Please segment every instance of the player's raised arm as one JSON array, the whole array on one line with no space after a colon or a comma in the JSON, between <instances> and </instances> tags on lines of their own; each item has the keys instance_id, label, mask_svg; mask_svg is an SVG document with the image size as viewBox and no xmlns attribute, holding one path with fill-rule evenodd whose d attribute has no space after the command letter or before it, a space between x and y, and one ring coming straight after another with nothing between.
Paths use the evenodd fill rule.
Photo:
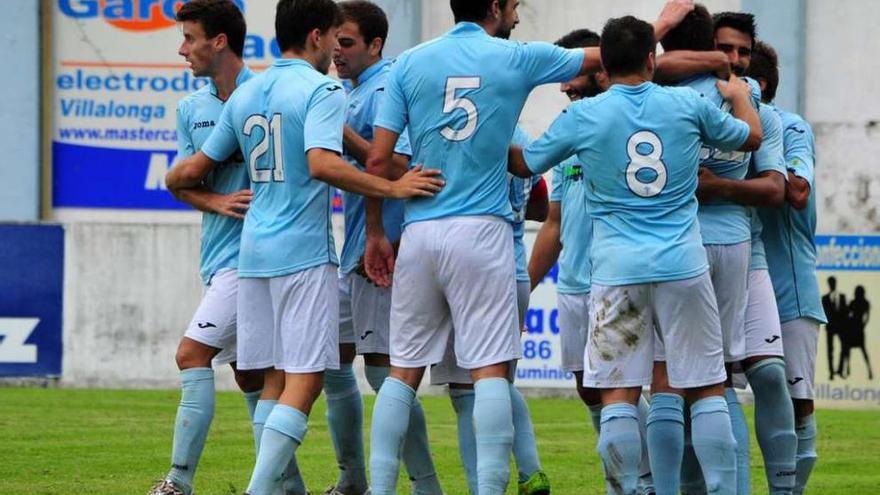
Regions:
<instances>
[{"instance_id":1,"label":"player's raised arm","mask_svg":"<svg viewBox=\"0 0 880 495\"><path fill-rule=\"evenodd\" d=\"M727 82L721 81L717 81L717 87L723 98L731 104L733 116L740 120L744 121L749 127L749 134L745 142L739 149L741 151L754 151L760 148L763 137L763 133L759 116L753 104L752 90L749 84L745 81L733 75Z\"/></svg>"},{"instance_id":2,"label":"player's raised arm","mask_svg":"<svg viewBox=\"0 0 880 495\"><path fill-rule=\"evenodd\" d=\"M217 162L208 157L204 152L200 151L193 155L182 160L170 170L166 175L165 180L167 188L176 195L179 190L186 188L192 188L200 186Z\"/></svg>"},{"instance_id":3,"label":"player's raised arm","mask_svg":"<svg viewBox=\"0 0 880 495\"><path fill-rule=\"evenodd\" d=\"M731 72L730 65L726 55L719 51L707 51L673 50L662 54L657 57L657 64L655 72L654 81L660 84L669 84L684 80L695 75L705 73L714 73L720 78L729 79Z\"/></svg>"},{"instance_id":4,"label":"player's raised arm","mask_svg":"<svg viewBox=\"0 0 880 495\"><path fill-rule=\"evenodd\" d=\"M693 0L668 0L657 19L653 24L655 37L658 42L664 38L668 32L680 24L687 14L694 10L695 5Z\"/></svg>"}]
</instances>

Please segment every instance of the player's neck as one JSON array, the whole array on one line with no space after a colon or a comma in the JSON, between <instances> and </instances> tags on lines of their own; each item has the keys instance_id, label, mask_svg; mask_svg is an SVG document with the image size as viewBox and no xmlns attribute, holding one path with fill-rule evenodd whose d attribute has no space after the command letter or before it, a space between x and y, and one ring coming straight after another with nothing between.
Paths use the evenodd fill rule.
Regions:
<instances>
[{"instance_id":1,"label":"player's neck","mask_svg":"<svg viewBox=\"0 0 880 495\"><path fill-rule=\"evenodd\" d=\"M648 82L652 79L647 75L642 73L643 74L632 74L624 76L618 76L610 77L609 80L610 84L613 85L618 84L628 86L638 86L646 82Z\"/></svg>"},{"instance_id":2,"label":"player's neck","mask_svg":"<svg viewBox=\"0 0 880 495\"><path fill-rule=\"evenodd\" d=\"M219 64L217 72L211 79L217 90L217 97L225 101L232 93L236 88L237 78L244 66L243 59L233 56L229 56L222 59Z\"/></svg>"},{"instance_id":3,"label":"player's neck","mask_svg":"<svg viewBox=\"0 0 880 495\"><path fill-rule=\"evenodd\" d=\"M370 60L365 67L365 68L358 76L354 77L349 80L353 89L359 86L361 81L360 80L362 75L375 65L381 61L381 57L377 57L373 60Z\"/></svg>"}]
</instances>

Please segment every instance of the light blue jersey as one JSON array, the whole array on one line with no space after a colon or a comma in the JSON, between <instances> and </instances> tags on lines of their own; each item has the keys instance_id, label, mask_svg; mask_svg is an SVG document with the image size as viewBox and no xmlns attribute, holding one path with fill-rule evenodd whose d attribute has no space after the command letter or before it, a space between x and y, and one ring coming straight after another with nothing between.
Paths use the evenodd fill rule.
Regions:
<instances>
[{"instance_id":1,"label":"light blue jersey","mask_svg":"<svg viewBox=\"0 0 880 495\"><path fill-rule=\"evenodd\" d=\"M785 164L783 142L783 133L781 120L772 106L761 103L759 107L759 113L763 130L763 141L760 149L752 154L752 158L750 163L749 178L757 176L769 171L774 171L780 174L787 180L787 175ZM757 208L750 206L749 211L751 223L751 259L750 270L768 270L763 240L761 238L762 227Z\"/></svg>"},{"instance_id":2,"label":"light blue jersey","mask_svg":"<svg viewBox=\"0 0 880 495\"><path fill-rule=\"evenodd\" d=\"M508 197L507 154L520 113L529 93L538 85L569 80L577 75L583 63L584 50L566 50L547 43L519 43L491 37L478 24L463 22L444 35L407 51L393 64L386 88L386 97L375 125L401 134L408 125L413 149L412 163L442 170L446 185L435 197L406 200L405 219L409 223L453 216L491 215L512 221L513 217Z\"/></svg>"},{"instance_id":3,"label":"light blue jersey","mask_svg":"<svg viewBox=\"0 0 880 495\"><path fill-rule=\"evenodd\" d=\"M527 267L527 259L524 241L526 215L530 194L533 187L541 180L541 176L536 176L526 179L509 174L509 199L513 214L513 220L512 224L514 235L514 243L516 267L516 282L530 282ZM528 146L531 137L517 124L511 144L521 147Z\"/></svg>"},{"instance_id":4,"label":"light blue jersey","mask_svg":"<svg viewBox=\"0 0 880 495\"><path fill-rule=\"evenodd\" d=\"M586 181L584 175L584 169L577 157L573 156L555 167L553 171L553 187L550 200L561 203L561 226L560 239L562 250L558 262L558 275L557 292L564 294L584 294L590 291L590 275L592 268L590 253L592 238L592 222L589 215L586 192Z\"/></svg>"},{"instance_id":5,"label":"light blue jersey","mask_svg":"<svg viewBox=\"0 0 880 495\"><path fill-rule=\"evenodd\" d=\"M372 142L374 123L380 103L383 99L385 92L385 86L390 68L391 61L381 60L365 70L358 79L358 87L353 87L349 81L342 81L349 97L346 115L346 124L366 140ZM343 191L343 198L345 222L345 240L342 251L340 270L344 275L354 271L365 251L366 239L365 204L363 195ZM390 242L399 242L403 220L403 200L384 200L383 221L385 233ZM407 132L403 132L395 148L395 153L408 156L412 155ZM360 170L364 170L366 166L350 156L345 156L347 160Z\"/></svg>"},{"instance_id":6,"label":"light blue jersey","mask_svg":"<svg viewBox=\"0 0 880 495\"><path fill-rule=\"evenodd\" d=\"M239 270L239 277L264 278L283 276L328 263L337 263L330 219L332 190L329 185L310 176L306 154L309 150L319 148L342 153L342 134L345 112L345 93L339 83L318 72L303 59L281 59L238 89L227 104L219 123L202 150L211 160L222 161L240 146L246 159L254 192L254 197L243 226Z\"/></svg>"},{"instance_id":7,"label":"light blue jersey","mask_svg":"<svg viewBox=\"0 0 880 495\"><path fill-rule=\"evenodd\" d=\"M730 245L748 241L751 236L751 227L748 207L729 201L717 200L710 203L700 203L698 213L699 224L704 245ZM721 177L742 181L747 176L751 153L737 151L724 151L707 144L700 151L700 166L706 167ZM716 107L725 112L730 112L730 104L724 100L716 86L718 79L714 74L703 74L680 83L695 90L705 97ZM760 89L752 86L756 106L760 98Z\"/></svg>"},{"instance_id":8,"label":"light blue jersey","mask_svg":"<svg viewBox=\"0 0 880 495\"><path fill-rule=\"evenodd\" d=\"M574 153L584 166L588 204L593 224L593 240L591 254L593 264L592 283L613 286L669 281L691 278L706 272L708 266L696 216L697 212L696 188L700 149L703 143L724 150L739 149L746 141L750 132L747 124L722 111L690 88L666 88L647 82L637 86L615 85L599 96L575 102L560 116L543 136L526 148L524 155L529 168L536 173L543 173Z\"/></svg>"},{"instance_id":9,"label":"light blue jersey","mask_svg":"<svg viewBox=\"0 0 880 495\"><path fill-rule=\"evenodd\" d=\"M178 159L183 159L200 150L210 135L220 117L225 104L217 95L217 87L212 82L179 101L177 110ZM239 250L243 221L234 218L214 213L205 212L202 216L200 274L203 283L209 284L213 276L222 269L234 269L238 267ZM205 180L205 186L210 190L219 194L227 194L250 188L247 171L242 161L227 161L216 166ZM236 87L253 77L253 72L245 65L236 78Z\"/></svg>"},{"instance_id":10,"label":"light blue jersey","mask_svg":"<svg viewBox=\"0 0 880 495\"><path fill-rule=\"evenodd\" d=\"M781 119L783 128L784 154L787 170L810 183L810 194L807 206L804 210L797 210L788 203L778 208L760 208L759 213L763 226L763 236L768 264L782 323L801 318L810 318L822 323L826 322L816 277L816 248L815 244L816 216L816 191L814 178L815 156L815 146L813 133L810 125L798 115L776 109Z\"/></svg>"}]
</instances>

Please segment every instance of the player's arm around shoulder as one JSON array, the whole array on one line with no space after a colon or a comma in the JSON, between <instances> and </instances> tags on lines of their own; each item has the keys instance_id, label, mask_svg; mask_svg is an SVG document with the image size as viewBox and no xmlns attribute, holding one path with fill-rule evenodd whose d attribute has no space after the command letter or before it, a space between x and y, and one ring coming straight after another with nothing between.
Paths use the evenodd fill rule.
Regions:
<instances>
[{"instance_id":1,"label":"player's arm around shoulder","mask_svg":"<svg viewBox=\"0 0 880 495\"><path fill-rule=\"evenodd\" d=\"M732 75L728 82L718 81L716 85L723 98L731 104L731 110L734 117L746 123L749 129L748 136L738 151L755 151L760 148L763 138L763 132L760 118L753 103L752 88L747 82Z\"/></svg>"}]
</instances>

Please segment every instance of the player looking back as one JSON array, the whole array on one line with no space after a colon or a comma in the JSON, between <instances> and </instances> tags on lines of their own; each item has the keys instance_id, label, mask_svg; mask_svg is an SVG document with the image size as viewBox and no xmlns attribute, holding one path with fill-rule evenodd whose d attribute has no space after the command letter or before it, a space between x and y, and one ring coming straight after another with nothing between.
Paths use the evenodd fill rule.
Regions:
<instances>
[{"instance_id":1,"label":"player looking back","mask_svg":"<svg viewBox=\"0 0 880 495\"><path fill-rule=\"evenodd\" d=\"M816 277L816 253L815 240L816 218L815 167L815 144L812 129L800 115L774 108L782 120L784 157L788 178L786 193L786 204L775 208L759 208L759 216L763 226L762 237L779 313L789 391L794 404L795 430L797 436L796 469L794 495L803 493L817 459L816 446L817 429L814 414L813 389L819 325L826 322ZM763 98L769 105L775 97L779 78L772 70L763 70L777 65L778 58L773 48L764 43L756 43L752 57L762 60L750 74L762 82Z\"/></svg>"},{"instance_id":2,"label":"player looking back","mask_svg":"<svg viewBox=\"0 0 880 495\"><path fill-rule=\"evenodd\" d=\"M262 397L279 399L265 423L255 468L247 491L252 495L270 495L277 486L285 467L306 435L308 413L322 389L323 370L338 368L338 301L335 251L330 220L331 190L328 184L369 196L402 198L414 195L431 196L443 183L418 168L394 182L360 172L338 156L342 151L342 132L345 113L345 97L340 84L326 76L342 17L338 5L331 0L280 0L276 12L276 35L283 56L272 67L239 89L229 101L218 124L202 151L179 163L165 178L170 188L194 187L219 163L240 147L247 159L255 196L243 227L239 273L239 366L244 369L273 369Z\"/></svg>"},{"instance_id":3,"label":"player looking back","mask_svg":"<svg viewBox=\"0 0 880 495\"><path fill-rule=\"evenodd\" d=\"M242 220L252 197L246 170L239 161L220 164L198 188L172 190L177 198L204 212L202 219L200 274L206 288L201 302L177 350L176 361L180 370L182 394L174 429L171 471L150 491L151 495L189 495L193 490L194 477L213 417L215 404L214 372L212 366L230 364L234 370L236 382L244 393L252 419L262 385L262 371L239 371L235 365L237 271ZM235 88L253 76L242 60L246 28L242 13L231 0L193 0L182 7L175 16L185 37L178 51L188 62L195 76L210 78L209 84L179 102L177 112L178 158L183 159L199 150L207 139L227 100ZM207 121L211 126L199 125Z\"/></svg>"},{"instance_id":4,"label":"player looking back","mask_svg":"<svg viewBox=\"0 0 880 495\"><path fill-rule=\"evenodd\" d=\"M667 367L657 366L656 375L667 375L676 401L652 401L651 408L682 420L683 395L691 404L695 447L711 488L719 493L735 493L735 461L727 453L734 445L723 387L725 376L720 324L697 219L696 189L699 153L703 142L723 150L753 150L761 144L760 120L750 102L750 86L736 78L717 86L732 107L735 119L689 88L663 88L651 83L655 65L655 38L650 25L631 16L608 21L601 36L601 56L612 85L603 95L574 103L556 120L547 133L524 150L512 149L510 164L515 174L543 173L574 153L583 164L590 215L594 226L592 256L593 268L590 307L591 333L585 358L584 386L600 388L603 405L599 449L608 477L626 494L636 493L641 446L637 407L642 387L652 383L655 333L665 343L668 355ZM663 430L668 442L649 441L652 472L680 469L683 428ZM658 484L656 493L679 493L676 485L664 490Z\"/></svg>"}]
</instances>

